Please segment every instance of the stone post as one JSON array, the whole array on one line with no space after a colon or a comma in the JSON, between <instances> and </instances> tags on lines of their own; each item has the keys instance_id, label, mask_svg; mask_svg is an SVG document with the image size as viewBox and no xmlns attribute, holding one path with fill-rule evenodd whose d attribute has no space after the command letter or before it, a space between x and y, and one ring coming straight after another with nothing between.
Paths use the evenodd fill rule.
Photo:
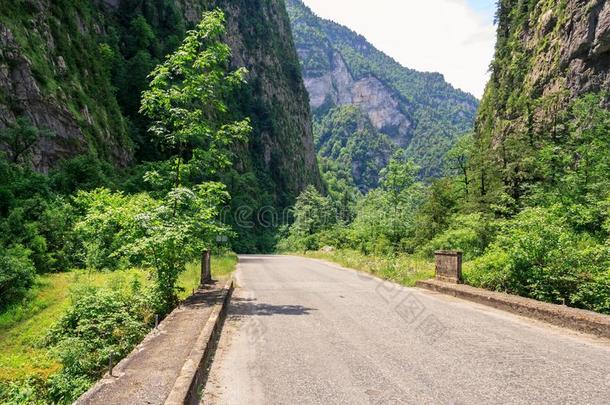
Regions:
<instances>
[{"instance_id":1,"label":"stone post","mask_svg":"<svg viewBox=\"0 0 610 405\"><path fill-rule=\"evenodd\" d=\"M440 281L458 284L462 284L462 252L458 251L435 251L436 279Z\"/></svg>"},{"instance_id":2,"label":"stone post","mask_svg":"<svg viewBox=\"0 0 610 405\"><path fill-rule=\"evenodd\" d=\"M208 284L212 284L211 265L211 253L208 249L202 252L201 267L201 285L202 287Z\"/></svg>"}]
</instances>

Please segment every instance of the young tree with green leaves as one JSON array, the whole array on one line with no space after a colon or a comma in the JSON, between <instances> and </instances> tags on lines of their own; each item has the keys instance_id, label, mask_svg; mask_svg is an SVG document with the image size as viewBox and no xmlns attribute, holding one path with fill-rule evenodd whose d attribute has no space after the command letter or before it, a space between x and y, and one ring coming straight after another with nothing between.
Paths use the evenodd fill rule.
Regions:
<instances>
[{"instance_id":1,"label":"young tree with green leaves","mask_svg":"<svg viewBox=\"0 0 610 405\"><path fill-rule=\"evenodd\" d=\"M404 209L411 208L409 203L409 190L416 182L416 177L418 170L417 166L410 160L406 160L404 151L398 151L390 161L386 168L381 171L381 188L384 192L393 213L390 220L392 233L391 234L391 240L394 246L398 246L402 235L399 230L406 224L401 223L403 216L399 211Z\"/></svg>"},{"instance_id":2,"label":"young tree with green leaves","mask_svg":"<svg viewBox=\"0 0 610 405\"><path fill-rule=\"evenodd\" d=\"M165 61L156 67L150 75L150 88L143 93L141 113L151 119L153 123L149 130L173 156L173 187L180 187L184 180L182 176L184 172L210 176L231 165L229 147L239 140L244 140L251 131L249 119L231 120L226 99L245 82L247 70L242 68L233 71L229 69L231 49L220 40L225 33L225 19L222 11L216 10L210 12L206 12L195 30L189 31L186 38L176 52L168 56Z\"/></svg>"}]
</instances>

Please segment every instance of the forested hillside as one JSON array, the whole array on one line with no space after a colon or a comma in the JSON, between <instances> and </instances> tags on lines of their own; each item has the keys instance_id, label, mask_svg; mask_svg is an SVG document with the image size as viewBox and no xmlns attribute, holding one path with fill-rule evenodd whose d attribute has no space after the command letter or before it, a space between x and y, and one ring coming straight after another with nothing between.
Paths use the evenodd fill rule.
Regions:
<instances>
[{"instance_id":1,"label":"forested hillside","mask_svg":"<svg viewBox=\"0 0 610 405\"><path fill-rule=\"evenodd\" d=\"M431 261L435 249L457 249L464 252L466 282L476 286L517 294L549 302L610 313L610 64L610 3L602 0L582 1L503 0L497 5L498 36L491 76L477 118L474 133L460 138L445 158L446 176L427 185L417 181L416 172L408 156L396 155L381 173L380 187L352 202L335 193L325 198L311 188L302 194L296 205L296 220L282 246L289 250L315 250L328 246L339 250L336 256L353 266L359 256L362 263L382 263L377 267L369 266L369 270L397 281L412 283L419 273L417 265L408 270L395 266L403 255Z\"/></svg>"},{"instance_id":2,"label":"forested hillside","mask_svg":"<svg viewBox=\"0 0 610 405\"><path fill-rule=\"evenodd\" d=\"M138 1L44 1L12 2L3 0L0 6L0 127L36 131L32 138L18 145L10 141L1 142L8 159L43 173L65 171L71 179L62 179L65 191L73 191L76 182L102 184L101 177L114 177L117 167L123 171L140 163L164 158L168 155L146 134L150 121L138 113L141 93L148 84L147 75L166 55L177 47L187 31L197 23L202 11L216 6L214 1L195 0L178 2ZM274 1L234 1L217 3L227 9L228 31L226 41L233 50L231 64L249 68L247 89L238 93L231 102L233 114L251 117L253 130L249 137L235 146L232 169L225 172L223 180L234 192L233 206L287 206L307 184L321 185L313 149L311 120L284 4ZM238 250L271 249L271 236L258 229L248 229L237 239Z\"/></svg>"},{"instance_id":3,"label":"forested hillside","mask_svg":"<svg viewBox=\"0 0 610 405\"><path fill-rule=\"evenodd\" d=\"M388 56L376 49L361 36L345 27L318 17L299 0L288 0L287 4L305 81L316 122L322 122L327 115L336 115L335 107L354 105L367 117L378 138L389 137L395 146L402 148L421 168L420 176L424 178L442 175L442 159L459 136L472 129L478 102L473 96L455 89L438 73L422 73L404 67ZM351 168L342 166L353 172L358 187L365 191L369 189L371 184L359 180L367 175L361 172L361 168L377 166L377 161L387 162L393 152L386 147L376 148L386 142L380 139L369 144L372 161L362 160L363 156L349 147L344 147L343 155L350 156L355 165ZM318 139L326 139L335 145L335 139L318 135ZM329 149L320 143L318 149ZM327 153L323 153L322 157L329 157ZM377 174L374 183L380 178Z\"/></svg>"},{"instance_id":4,"label":"forested hillside","mask_svg":"<svg viewBox=\"0 0 610 405\"><path fill-rule=\"evenodd\" d=\"M292 204L299 193L309 185L323 189L314 150L310 109L283 1L172 1L141 0L102 1L0 1L0 403L71 403L104 373L111 355L120 360L147 334L157 317L163 318L199 284L198 262L204 250L215 249L218 272L232 272L236 260L230 251L247 252L271 251L275 244L275 232L258 213L261 206L271 213Z\"/></svg>"}]
</instances>

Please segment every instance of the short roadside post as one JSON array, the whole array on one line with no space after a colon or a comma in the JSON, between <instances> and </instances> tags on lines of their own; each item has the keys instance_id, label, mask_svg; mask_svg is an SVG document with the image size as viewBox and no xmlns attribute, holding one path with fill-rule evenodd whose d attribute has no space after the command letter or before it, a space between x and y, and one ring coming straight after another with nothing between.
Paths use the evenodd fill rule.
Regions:
<instances>
[{"instance_id":1,"label":"short roadside post","mask_svg":"<svg viewBox=\"0 0 610 405\"><path fill-rule=\"evenodd\" d=\"M201 281L200 283L201 287L208 285L212 283L211 264L211 253L208 249L202 252L201 267Z\"/></svg>"},{"instance_id":2,"label":"short roadside post","mask_svg":"<svg viewBox=\"0 0 610 405\"><path fill-rule=\"evenodd\" d=\"M435 257L436 279L440 281L457 284L461 284L463 282L462 275L462 252L458 251L435 251Z\"/></svg>"}]
</instances>

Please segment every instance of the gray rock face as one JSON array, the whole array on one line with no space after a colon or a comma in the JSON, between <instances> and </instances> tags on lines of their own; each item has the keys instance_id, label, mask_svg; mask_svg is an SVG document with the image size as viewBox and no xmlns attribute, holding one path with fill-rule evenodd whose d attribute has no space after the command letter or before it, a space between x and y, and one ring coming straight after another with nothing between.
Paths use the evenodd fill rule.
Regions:
<instances>
[{"instance_id":1,"label":"gray rock face","mask_svg":"<svg viewBox=\"0 0 610 405\"><path fill-rule=\"evenodd\" d=\"M578 95L590 91L610 88L610 2L606 0L585 1L581 0L570 0L567 6L567 12L570 17L568 24L561 29L561 67L566 70L567 85L573 95Z\"/></svg>"},{"instance_id":2,"label":"gray rock face","mask_svg":"<svg viewBox=\"0 0 610 405\"><path fill-rule=\"evenodd\" d=\"M23 55L10 30L0 23L0 91L11 99L12 105L0 104L0 129L5 128L10 124L16 121L18 114L26 116L36 127L49 129L55 136L51 139L42 139L34 146L32 163L34 168L45 173L57 160L83 153L87 150L84 134L69 111L60 105L45 99L33 74L30 61Z\"/></svg>"},{"instance_id":3,"label":"gray rock face","mask_svg":"<svg viewBox=\"0 0 610 405\"><path fill-rule=\"evenodd\" d=\"M411 130L414 124L403 110L395 92L391 90L378 79L371 75L355 80L349 71L343 58L338 52L333 52L330 57L331 71L320 76L305 74L304 81L310 96L311 107L314 111L322 107L329 102L334 106L353 105L358 106L368 117L376 129L391 135L396 144L402 147L408 146L412 137ZM302 49L300 57L304 57Z\"/></svg>"}]
</instances>

